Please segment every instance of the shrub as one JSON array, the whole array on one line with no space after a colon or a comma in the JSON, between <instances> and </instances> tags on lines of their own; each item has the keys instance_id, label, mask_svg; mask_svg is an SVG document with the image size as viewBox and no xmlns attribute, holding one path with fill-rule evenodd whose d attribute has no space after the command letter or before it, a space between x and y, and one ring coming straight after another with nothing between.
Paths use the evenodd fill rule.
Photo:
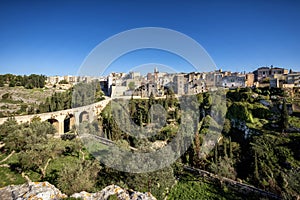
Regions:
<instances>
[{"instance_id":1,"label":"shrub","mask_svg":"<svg viewBox=\"0 0 300 200\"><path fill-rule=\"evenodd\" d=\"M11 94L10 93L6 93L2 95L2 98L3 100L12 99Z\"/></svg>"},{"instance_id":2,"label":"shrub","mask_svg":"<svg viewBox=\"0 0 300 200\"><path fill-rule=\"evenodd\" d=\"M248 110L247 105L246 103L239 102L235 102L228 108L227 117L227 118L232 119L236 119L241 120L247 122L253 122L253 120L252 113Z\"/></svg>"}]
</instances>

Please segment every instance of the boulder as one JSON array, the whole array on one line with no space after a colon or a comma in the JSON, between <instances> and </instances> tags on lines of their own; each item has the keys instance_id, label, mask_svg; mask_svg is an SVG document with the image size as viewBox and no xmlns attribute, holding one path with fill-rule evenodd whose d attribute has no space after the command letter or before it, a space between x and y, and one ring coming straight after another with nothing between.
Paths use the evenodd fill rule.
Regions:
<instances>
[{"instance_id":1,"label":"boulder","mask_svg":"<svg viewBox=\"0 0 300 200\"><path fill-rule=\"evenodd\" d=\"M110 196L114 195L120 200L155 200L157 199L151 195L153 194L147 193L143 193L130 190L129 191L122 188L116 185L111 185L106 187L99 192L93 193L88 193L84 191L79 193L74 193L76 194L71 195L71 197L84 199L87 200L105 200L109 199Z\"/></svg>"},{"instance_id":2,"label":"boulder","mask_svg":"<svg viewBox=\"0 0 300 200\"><path fill-rule=\"evenodd\" d=\"M43 200L57 200L67 198L68 196L64 194L58 189L54 186L47 182L30 182L20 185L11 185L0 189L0 200L38 200L36 199ZM111 185L106 187L100 191L95 193L89 193L84 191L71 195L71 197L87 200L108 200L110 196L114 195L120 200L155 200L157 199L151 195L153 194L146 192L148 193L135 192L137 191L123 189L116 185Z\"/></svg>"},{"instance_id":3,"label":"boulder","mask_svg":"<svg viewBox=\"0 0 300 200\"><path fill-rule=\"evenodd\" d=\"M0 199L7 200L20 200L39 199L56 200L60 199L65 198L68 196L64 194L54 186L47 182L29 182L21 185L13 185L5 187L0 189Z\"/></svg>"}]
</instances>

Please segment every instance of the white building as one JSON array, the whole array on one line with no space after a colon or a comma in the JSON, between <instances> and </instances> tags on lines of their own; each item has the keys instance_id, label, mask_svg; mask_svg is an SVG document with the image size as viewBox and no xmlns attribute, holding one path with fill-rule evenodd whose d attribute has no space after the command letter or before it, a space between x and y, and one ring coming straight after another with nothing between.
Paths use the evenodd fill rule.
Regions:
<instances>
[{"instance_id":1,"label":"white building","mask_svg":"<svg viewBox=\"0 0 300 200\"><path fill-rule=\"evenodd\" d=\"M234 76L226 76L222 78L222 86L228 88L234 88L241 87L245 87L245 81L246 83L245 76L236 76L232 75Z\"/></svg>"}]
</instances>

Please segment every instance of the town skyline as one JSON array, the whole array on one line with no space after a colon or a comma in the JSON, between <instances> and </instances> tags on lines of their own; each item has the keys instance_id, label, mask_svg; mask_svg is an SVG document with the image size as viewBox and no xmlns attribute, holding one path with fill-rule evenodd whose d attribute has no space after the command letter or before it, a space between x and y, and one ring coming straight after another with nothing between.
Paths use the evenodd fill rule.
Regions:
<instances>
[{"instance_id":1,"label":"town skyline","mask_svg":"<svg viewBox=\"0 0 300 200\"><path fill-rule=\"evenodd\" d=\"M260 66L256 68L252 71L247 71L243 70L237 71L229 69L225 70L221 68L216 68L209 71L172 71L168 70L164 67L166 70L160 70L163 68L160 68L155 65L152 66L154 67L149 68L146 70L142 69L141 71L136 69L139 69L133 66L132 70L124 71L120 70L106 71L105 73L91 76L92 75L86 75L83 73L72 74L68 73L56 74L52 74L32 73L5 73L1 73L0 71L0 75L10 74L23 76L27 76L32 74L43 75L48 77L61 76L59 77L67 76L86 77L107 77L109 74L114 73L121 73L128 74L132 72L137 72L141 73L142 77L147 75L147 73L152 73L154 69L158 69L158 71L162 73L173 74L178 74L183 73L187 74L192 73L206 73L215 71L219 71L244 74L248 73L252 73L256 70L260 68L266 68L264 67L273 68L282 68L294 72L300 72L300 70L296 70L293 68L282 67L270 65L268 66Z\"/></svg>"},{"instance_id":2,"label":"town skyline","mask_svg":"<svg viewBox=\"0 0 300 200\"><path fill-rule=\"evenodd\" d=\"M231 88L231 89L251 87L259 87L280 88L291 89L300 87L300 72L269 66L271 67L261 67L250 73L242 73L218 70L207 72L174 73L161 72L155 67L153 71L143 75L139 72L132 71L128 73L116 72L108 74L110 75L99 77L85 76L53 76L47 77L46 84L46 88L57 87L67 89L81 82L89 83L94 82L99 82L102 90L107 96L135 96L148 97L152 95L160 97L165 95L167 88L172 88L172 89L176 95L196 94L215 90L216 87Z\"/></svg>"}]
</instances>

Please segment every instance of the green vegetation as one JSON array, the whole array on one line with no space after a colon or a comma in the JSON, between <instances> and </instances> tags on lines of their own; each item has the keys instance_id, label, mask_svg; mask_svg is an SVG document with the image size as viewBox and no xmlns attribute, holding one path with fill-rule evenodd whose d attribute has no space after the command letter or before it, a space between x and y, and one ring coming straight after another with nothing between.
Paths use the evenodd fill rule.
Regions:
<instances>
[{"instance_id":1,"label":"green vegetation","mask_svg":"<svg viewBox=\"0 0 300 200\"><path fill-rule=\"evenodd\" d=\"M43 88L45 86L46 76L42 75L40 75L32 74L28 76L24 75L24 76L8 74L4 74L6 75L0 75L0 87L3 87L5 83L9 85L9 87L22 86L23 86L27 89L39 88Z\"/></svg>"},{"instance_id":2,"label":"green vegetation","mask_svg":"<svg viewBox=\"0 0 300 200\"><path fill-rule=\"evenodd\" d=\"M22 173L26 175L33 181L44 181L46 180L55 185L63 191L68 194L83 190L94 191L97 180L97 174L101 168L98 162L97 162L85 152L80 141L76 139L70 141L66 140L56 139L50 136L56 131L50 123L36 120L29 124L27 123L19 125L17 123L14 119L11 119L0 126L1 133L0 140L2 145L1 152L1 162L0 169L2 179L0 187L10 184L21 183L25 181L20 174Z\"/></svg>"},{"instance_id":3,"label":"green vegetation","mask_svg":"<svg viewBox=\"0 0 300 200\"><path fill-rule=\"evenodd\" d=\"M40 104L37 113L41 113L57 111L61 110L70 109L76 107L87 105L94 103L98 101L103 100L103 95L104 95L100 88L100 85L96 82L92 82L94 83L80 83L76 85L72 88L64 92L58 92L54 93L51 97L46 98L45 102Z\"/></svg>"},{"instance_id":4,"label":"green vegetation","mask_svg":"<svg viewBox=\"0 0 300 200\"><path fill-rule=\"evenodd\" d=\"M43 88L44 84L36 82L37 80L41 81L42 77L31 75L29 77L25 76L23 78L27 80L28 79L29 83L34 82L34 86L25 86L18 84L18 86L10 87L5 86L5 87L0 88L0 117L9 117L19 115L23 115L34 114L57 111L90 104L103 100L103 93L98 82L86 83L80 83L67 90L63 91L59 90ZM0 79L7 80L5 83L19 76L9 75L1 75ZM45 77L43 77L43 81L45 81Z\"/></svg>"},{"instance_id":5,"label":"green vegetation","mask_svg":"<svg viewBox=\"0 0 300 200\"><path fill-rule=\"evenodd\" d=\"M196 129L185 129L193 132L195 137L193 143L181 157L171 166L154 172L137 174L121 172L100 164L89 152L96 148L106 152L110 147L91 141L84 147L79 139L65 136L64 140L51 137L54 132L52 125L47 122L42 122L35 120L30 124L24 124L18 125L12 118L0 126L0 146L2 143L0 158L0 187L14 183L21 183L25 181L21 174L25 174L31 179L37 181L47 180L67 194L84 190L92 192L111 184L116 184L122 187L144 192L150 192L158 199L261 199L265 197L258 193L247 195L237 188L231 187L222 181L228 178L239 182L246 183L279 196L285 199L298 199L300 192L300 140L299 125L300 120L297 114L289 115L289 105L294 102L285 98L283 91L276 89L269 90L265 88L255 89L246 88L226 91L226 101L221 91L209 93L198 94L196 100L189 102L192 109L198 111ZM146 152L155 151L154 144L160 144L159 148L175 139L183 119L181 100L174 97L174 93L170 92L165 99L155 99L151 94L149 99L130 99L127 106L123 100L118 100L119 104L124 105L124 111L114 103L108 105L97 119L90 123L85 122L75 129L79 132L83 131L113 140L118 147L128 150L132 147L131 151ZM41 106L41 112L53 111L68 108L72 105L77 106L85 105L93 102L102 95L96 85L79 85L78 90L68 91L64 93L56 93ZM214 180L186 172L182 166L189 166L210 172L220 178ZM139 131L155 130L157 132L147 138L137 138L128 133L134 128ZM9 99L10 94L5 94L3 99ZM169 155L157 159L167 159ZM72 95L76 101L70 101Z\"/></svg>"},{"instance_id":6,"label":"green vegetation","mask_svg":"<svg viewBox=\"0 0 300 200\"><path fill-rule=\"evenodd\" d=\"M58 82L60 83L58 84L68 84L68 81L64 80L62 80Z\"/></svg>"},{"instance_id":7,"label":"green vegetation","mask_svg":"<svg viewBox=\"0 0 300 200\"><path fill-rule=\"evenodd\" d=\"M134 90L135 88L135 83L134 82L130 82L128 85L128 87L130 90Z\"/></svg>"},{"instance_id":8,"label":"green vegetation","mask_svg":"<svg viewBox=\"0 0 300 200\"><path fill-rule=\"evenodd\" d=\"M185 200L193 200L197 199L198 200L219 199L224 199L222 200L229 199L246 199L234 191L230 190L224 186L223 189L220 185L212 183L206 182L202 179L197 179L193 177L190 176L192 175L186 175L184 179L179 181L172 189L167 199L170 200L184 199Z\"/></svg>"},{"instance_id":9,"label":"green vegetation","mask_svg":"<svg viewBox=\"0 0 300 200\"><path fill-rule=\"evenodd\" d=\"M280 124L282 129L282 133L283 132L287 130L289 125L288 123L289 115L287 109L286 101L284 98L282 106L281 120L281 124Z\"/></svg>"},{"instance_id":10,"label":"green vegetation","mask_svg":"<svg viewBox=\"0 0 300 200\"><path fill-rule=\"evenodd\" d=\"M0 87L0 116L3 117L9 117L19 115L23 115L32 114L37 113L39 104L45 101L46 98L50 96L54 93L54 89L38 88L31 89L27 89L22 86L9 87L5 86L6 87Z\"/></svg>"},{"instance_id":11,"label":"green vegetation","mask_svg":"<svg viewBox=\"0 0 300 200\"><path fill-rule=\"evenodd\" d=\"M70 109L71 107L72 95L71 90L67 90L69 91L61 92L55 92L51 97L47 97L45 102L40 104L38 108L37 113L39 113L52 112L66 109Z\"/></svg>"}]
</instances>

